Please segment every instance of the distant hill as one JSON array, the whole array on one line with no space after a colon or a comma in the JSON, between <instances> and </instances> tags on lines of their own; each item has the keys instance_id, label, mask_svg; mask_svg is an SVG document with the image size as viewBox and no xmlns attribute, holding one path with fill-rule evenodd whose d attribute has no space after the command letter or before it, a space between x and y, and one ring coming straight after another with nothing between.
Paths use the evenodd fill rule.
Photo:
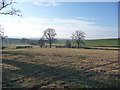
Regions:
<instances>
[{"instance_id":1,"label":"distant hill","mask_svg":"<svg viewBox=\"0 0 120 90\"><path fill-rule=\"evenodd\" d=\"M112 39L101 39L89 40L85 40L85 45L81 45L83 46L120 46L120 45L118 45L118 38L114 38ZM25 40L14 38L9 38L7 39L4 40L5 45L6 43L9 44L25 44L36 45L38 40L34 39L28 39L24 41ZM59 39L61 38L57 39L57 41L52 45L59 45L64 46L66 41L66 40L70 40L72 39ZM73 44L71 45L76 46L76 45L77 44L73 43L73 41L71 41Z\"/></svg>"},{"instance_id":2,"label":"distant hill","mask_svg":"<svg viewBox=\"0 0 120 90\"><path fill-rule=\"evenodd\" d=\"M84 46L118 46L118 38L114 38L112 39L101 39L89 40L85 40L85 45L81 45ZM66 40L61 40L63 39L60 40L56 43L53 45L65 45ZM75 42L73 45L76 46Z\"/></svg>"},{"instance_id":3,"label":"distant hill","mask_svg":"<svg viewBox=\"0 0 120 90\"><path fill-rule=\"evenodd\" d=\"M34 44L32 45L36 44L38 40L30 39L25 39L25 40L17 38L7 38L2 42L5 44Z\"/></svg>"}]
</instances>

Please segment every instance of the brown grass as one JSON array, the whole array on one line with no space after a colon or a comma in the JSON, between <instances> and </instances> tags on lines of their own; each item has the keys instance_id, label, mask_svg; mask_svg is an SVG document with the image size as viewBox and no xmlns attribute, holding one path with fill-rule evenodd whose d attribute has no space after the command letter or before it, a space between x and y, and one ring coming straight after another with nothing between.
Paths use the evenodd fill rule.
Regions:
<instances>
[{"instance_id":1,"label":"brown grass","mask_svg":"<svg viewBox=\"0 0 120 90\"><path fill-rule=\"evenodd\" d=\"M118 82L119 84L119 80L118 77L120 76L118 72L119 69L118 64L120 63L118 60L118 51L96 50L75 49L71 49L63 48L61 49L57 48L35 48L31 49L5 50L3 52L3 88L6 87L14 88L12 87L21 88L48 88L75 88L102 88L115 87L119 87Z\"/></svg>"}]
</instances>

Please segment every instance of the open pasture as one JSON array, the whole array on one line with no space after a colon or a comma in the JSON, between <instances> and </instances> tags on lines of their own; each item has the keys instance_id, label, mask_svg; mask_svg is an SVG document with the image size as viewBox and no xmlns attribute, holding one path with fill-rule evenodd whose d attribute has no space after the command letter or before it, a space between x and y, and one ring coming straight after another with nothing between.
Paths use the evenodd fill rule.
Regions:
<instances>
[{"instance_id":1,"label":"open pasture","mask_svg":"<svg viewBox=\"0 0 120 90\"><path fill-rule=\"evenodd\" d=\"M89 40L85 40L85 45L80 45L82 46L89 47L100 46L98 47L103 46L113 46L111 47L116 46L120 46L117 38L113 38L115 39L103 39ZM66 41L64 40L60 40L57 42L53 44L56 45L64 46ZM73 46L77 46L77 44L72 41L71 41Z\"/></svg>"},{"instance_id":2,"label":"open pasture","mask_svg":"<svg viewBox=\"0 0 120 90\"><path fill-rule=\"evenodd\" d=\"M120 76L118 72L119 68L118 64L120 63L118 60L118 51L97 50L79 49L75 49L69 48L71 49L65 48L33 48L29 49L9 49L3 50L2 59L2 68L3 78L2 76L3 82L2 84L4 89L5 87L10 88L108 88L119 87L119 79L118 79Z\"/></svg>"}]
</instances>

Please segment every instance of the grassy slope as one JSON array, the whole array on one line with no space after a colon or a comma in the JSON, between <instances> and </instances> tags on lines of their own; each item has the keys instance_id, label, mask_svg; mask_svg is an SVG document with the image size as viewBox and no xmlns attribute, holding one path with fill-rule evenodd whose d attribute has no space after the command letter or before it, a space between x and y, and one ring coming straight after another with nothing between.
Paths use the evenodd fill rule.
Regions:
<instances>
[{"instance_id":1,"label":"grassy slope","mask_svg":"<svg viewBox=\"0 0 120 90\"><path fill-rule=\"evenodd\" d=\"M118 46L118 39L99 39L97 40L87 40L85 41L86 45L84 46Z\"/></svg>"},{"instance_id":2,"label":"grassy slope","mask_svg":"<svg viewBox=\"0 0 120 90\"><path fill-rule=\"evenodd\" d=\"M2 68L3 76L3 87L7 87L12 88L14 87L19 88L25 87L26 88L44 88L42 87L59 88L89 88L118 87L118 75L119 77L118 70L119 70L118 63L119 63L118 58L118 51L97 50L93 50L75 49L70 49L64 48L66 49L44 48L35 48L31 49L19 49L3 50L2 61L3 70Z\"/></svg>"},{"instance_id":3,"label":"grassy slope","mask_svg":"<svg viewBox=\"0 0 120 90\"><path fill-rule=\"evenodd\" d=\"M84 46L118 46L118 39L99 39L97 40L85 40L86 45L81 45ZM59 45L64 46L66 41L67 40L57 40L59 41L53 44L54 45ZM13 46L15 47L20 45L18 44L12 44L14 45L10 44L4 44L4 46L14 47ZM72 43L73 46L78 46L74 43ZM73 41L72 40L72 42L73 42ZM21 43L21 45L22 45L22 44Z\"/></svg>"},{"instance_id":4,"label":"grassy slope","mask_svg":"<svg viewBox=\"0 0 120 90\"><path fill-rule=\"evenodd\" d=\"M118 39L100 39L96 40L87 40L85 41L86 45L81 45L84 46L118 46ZM62 41L62 40L58 42L53 45L65 45L65 40ZM75 45L77 44L72 44Z\"/></svg>"}]
</instances>

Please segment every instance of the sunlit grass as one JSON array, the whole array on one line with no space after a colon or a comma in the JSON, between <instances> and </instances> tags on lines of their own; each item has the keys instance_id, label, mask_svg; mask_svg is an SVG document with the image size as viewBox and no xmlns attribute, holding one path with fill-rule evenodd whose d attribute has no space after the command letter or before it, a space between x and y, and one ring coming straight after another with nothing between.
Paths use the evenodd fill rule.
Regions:
<instances>
[{"instance_id":1,"label":"sunlit grass","mask_svg":"<svg viewBox=\"0 0 120 90\"><path fill-rule=\"evenodd\" d=\"M15 70L19 70L20 68L12 65L6 64L2 64L2 66L4 69Z\"/></svg>"},{"instance_id":2,"label":"sunlit grass","mask_svg":"<svg viewBox=\"0 0 120 90\"><path fill-rule=\"evenodd\" d=\"M3 84L3 87L15 87L16 83L19 87L24 87L29 88L33 87L34 88L44 88L48 87L52 88L53 87L66 88L77 87L81 88L85 88L98 87L96 88L103 87L118 87L118 81L119 83L118 76L119 76L118 69L119 71L118 62L119 64L118 57L118 51L96 50L77 49L57 48L33 48L31 49L25 49L3 50L3 77L6 83ZM7 78L9 77L6 75L11 75L11 78ZM12 86L7 86L8 82ZM15 81L11 83L12 79L13 80ZM22 78L19 77L24 77Z\"/></svg>"}]
</instances>

